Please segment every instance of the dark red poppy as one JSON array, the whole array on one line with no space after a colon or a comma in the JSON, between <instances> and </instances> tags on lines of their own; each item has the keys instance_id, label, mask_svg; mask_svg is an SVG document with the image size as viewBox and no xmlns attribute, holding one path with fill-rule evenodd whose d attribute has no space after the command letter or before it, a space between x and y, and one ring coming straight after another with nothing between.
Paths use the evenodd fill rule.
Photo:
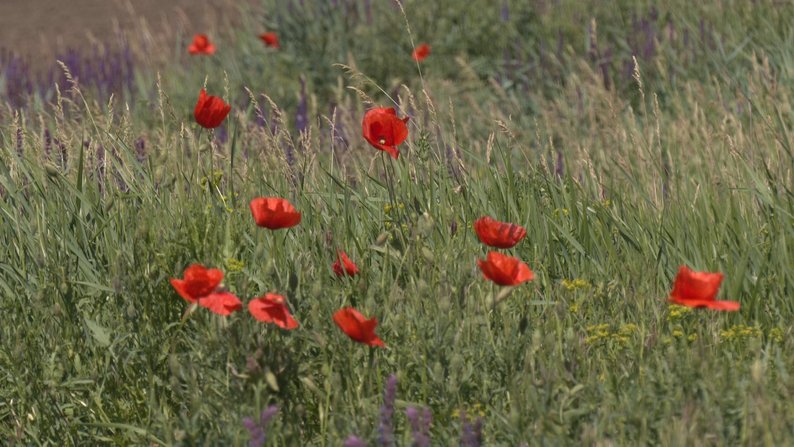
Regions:
<instances>
[{"instance_id":1,"label":"dark red poppy","mask_svg":"<svg viewBox=\"0 0 794 447\"><path fill-rule=\"evenodd\" d=\"M487 259L477 261L480 268L485 278L503 286L514 286L530 280L534 279L534 274L525 263L514 257L508 256L494 251L487 253Z\"/></svg>"},{"instance_id":2,"label":"dark red poppy","mask_svg":"<svg viewBox=\"0 0 794 447\"><path fill-rule=\"evenodd\" d=\"M190 54L194 55L198 54L205 55L210 55L214 54L215 50L215 46L210 42L208 36L204 34L196 34L193 39L192 43L188 46L188 50Z\"/></svg>"},{"instance_id":3,"label":"dark red poppy","mask_svg":"<svg viewBox=\"0 0 794 447\"><path fill-rule=\"evenodd\" d=\"M374 108L367 111L364 116L363 123L363 136L371 145L378 149L386 152L397 160L400 151L396 148L405 141L408 135L407 123L409 118L398 119L394 108Z\"/></svg>"},{"instance_id":4,"label":"dark red poppy","mask_svg":"<svg viewBox=\"0 0 794 447\"><path fill-rule=\"evenodd\" d=\"M264 42L266 46L273 48L280 48L280 43L277 34L274 32L266 32L259 35L259 38Z\"/></svg>"},{"instance_id":5,"label":"dark red poppy","mask_svg":"<svg viewBox=\"0 0 794 447\"><path fill-rule=\"evenodd\" d=\"M348 257L344 251L340 251L338 254L338 258L332 266L333 270L337 277L346 276L354 276L358 274L359 270L355 263Z\"/></svg>"},{"instance_id":6,"label":"dark red poppy","mask_svg":"<svg viewBox=\"0 0 794 447\"><path fill-rule=\"evenodd\" d=\"M194 117L198 124L205 128L209 129L218 127L227 116L231 108L230 104L225 103L221 98L215 96L207 95L205 90L201 89L199 98L194 110Z\"/></svg>"},{"instance_id":7,"label":"dark red poppy","mask_svg":"<svg viewBox=\"0 0 794 447\"><path fill-rule=\"evenodd\" d=\"M257 320L262 322L275 324L283 329L290 330L297 328L299 324L290 313L283 296L275 294L267 293L266 295L256 298L248 303L248 309L252 316Z\"/></svg>"},{"instance_id":8,"label":"dark red poppy","mask_svg":"<svg viewBox=\"0 0 794 447\"><path fill-rule=\"evenodd\" d=\"M186 268L183 275L183 279L178 279L172 278L170 282L179 295L189 302L194 303L211 294L220 284L224 276L222 271L217 269L208 269L199 264L194 264Z\"/></svg>"},{"instance_id":9,"label":"dark red poppy","mask_svg":"<svg viewBox=\"0 0 794 447\"><path fill-rule=\"evenodd\" d=\"M250 208L257 226L267 228L272 230L292 227L300 223L301 219L301 213L296 211L292 204L285 199L272 197L263 197L253 199L250 203Z\"/></svg>"},{"instance_id":10,"label":"dark red poppy","mask_svg":"<svg viewBox=\"0 0 794 447\"><path fill-rule=\"evenodd\" d=\"M699 272L691 270L686 266L680 266L679 271L675 279L673 287L669 299L670 303L691 307L706 307L711 309L729 311L737 311L740 307L740 303L735 301L721 301L715 300L724 276L722 273Z\"/></svg>"},{"instance_id":11,"label":"dark red poppy","mask_svg":"<svg viewBox=\"0 0 794 447\"><path fill-rule=\"evenodd\" d=\"M480 241L489 246L505 249L513 247L526 236L526 229L516 224L508 223L497 221L488 216L484 216L477 220L474 224L475 231Z\"/></svg>"},{"instance_id":12,"label":"dark red poppy","mask_svg":"<svg viewBox=\"0 0 794 447\"><path fill-rule=\"evenodd\" d=\"M206 308L215 313L223 316L227 316L236 311L242 309L242 303L238 297L230 293L222 291L218 291L198 300L199 305Z\"/></svg>"},{"instance_id":13,"label":"dark red poppy","mask_svg":"<svg viewBox=\"0 0 794 447\"><path fill-rule=\"evenodd\" d=\"M430 55L431 49L430 45L423 43L415 48L412 54L413 59L418 62L421 62Z\"/></svg>"},{"instance_id":14,"label":"dark red poppy","mask_svg":"<svg viewBox=\"0 0 794 447\"><path fill-rule=\"evenodd\" d=\"M357 342L371 346L385 347L384 342L374 334L374 330L378 323L376 318L368 319L352 307L348 307L339 310L333 315L333 319L336 325L352 339Z\"/></svg>"}]
</instances>

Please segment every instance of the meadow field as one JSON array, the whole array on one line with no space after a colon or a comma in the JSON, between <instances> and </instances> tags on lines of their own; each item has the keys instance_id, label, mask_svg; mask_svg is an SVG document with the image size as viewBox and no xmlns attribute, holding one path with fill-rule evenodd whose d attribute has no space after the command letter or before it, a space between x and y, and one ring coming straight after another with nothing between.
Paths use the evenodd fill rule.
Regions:
<instances>
[{"instance_id":1,"label":"meadow field","mask_svg":"<svg viewBox=\"0 0 794 447\"><path fill-rule=\"evenodd\" d=\"M0 445L350 446L779 446L794 443L794 3L775 0L652 1L648 0L258 0L239 4L231 19L182 33L163 46L129 32L93 46L62 52L52 64L34 63L8 49L0 56ZM683 280L681 267L724 274L717 296L678 299L700 279ZM485 215L503 223L515 240L496 249L480 232ZM519 264L505 273L494 251ZM197 44L193 34L206 34L213 49Z\"/></svg>"}]
</instances>

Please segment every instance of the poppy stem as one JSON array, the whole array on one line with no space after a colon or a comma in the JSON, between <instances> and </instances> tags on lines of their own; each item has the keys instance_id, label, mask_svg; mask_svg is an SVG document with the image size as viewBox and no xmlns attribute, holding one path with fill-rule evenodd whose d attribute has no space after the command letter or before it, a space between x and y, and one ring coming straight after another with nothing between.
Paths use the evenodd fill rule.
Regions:
<instances>
[{"instance_id":1,"label":"poppy stem","mask_svg":"<svg viewBox=\"0 0 794 447\"><path fill-rule=\"evenodd\" d=\"M198 304L192 302L183 314L182 318L180 320L179 328L181 328L198 307Z\"/></svg>"},{"instance_id":2,"label":"poppy stem","mask_svg":"<svg viewBox=\"0 0 794 447\"><path fill-rule=\"evenodd\" d=\"M395 196L394 189L392 181L392 177L389 175L389 171L385 159L387 155L385 152L381 152L381 160L386 178L388 192L389 192L390 204L394 209L395 205Z\"/></svg>"},{"instance_id":3,"label":"poppy stem","mask_svg":"<svg viewBox=\"0 0 794 447\"><path fill-rule=\"evenodd\" d=\"M511 287L503 287L498 294L492 295L494 296L492 305L494 308L503 301L511 294L515 287Z\"/></svg>"},{"instance_id":4,"label":"poppy stem","mask_svg":"<svg viewBox=\"0 0 794 447\"><path fill-rule=\"evenodd\" d=\"M209 170L211 176L214 169L214 154L215 150L214 137L214 129L210 129L208 133L209 151Z\"/></svg>"}]
</instances>

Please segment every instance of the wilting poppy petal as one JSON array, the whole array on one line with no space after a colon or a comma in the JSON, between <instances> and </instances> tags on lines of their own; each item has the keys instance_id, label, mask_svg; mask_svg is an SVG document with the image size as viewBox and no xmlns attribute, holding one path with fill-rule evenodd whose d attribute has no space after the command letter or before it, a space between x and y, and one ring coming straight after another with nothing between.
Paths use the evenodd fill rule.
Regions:
<instances>
[{"instance_id":1,"label":"wilting poppy petal","mask_svg":"<svg viewBox=\"0 0 794 447\"><path fill-rule=\"evenodd\" d=\"M525 263L516 258L492 251L487 254L486 260L478 260L478 265L483 273L483 277L503 286L514 286L534 279L534 274Z\"/></svg>"},{"instance_id":2,"label":"wilting poppy petal","mask_svg":"<svg viewBox=\"0 0 794 447\"><path fill-rule=\"evenodd\" d=\"M253 199L250 203L250 207L252 214L257 226L267 228L272 230L292 227L300 223L301 219L301 213L296 211L292 204L285 199L273 197L262 197Z\"/></svg>"},{"instance_id":3,"label":"wilting poppy petal","mask_svg":"<svg viewBox=\"0 0 794 447\"><path fill-rule=\"evenodd\" d=\"M423 43L415 48L412 54L413 59L418 62L421 62L430 55L431 49L430 45Z\"/></svg>"},{"instance_id":4,"label":"wilting poppy petal","mask_svg":"<svg viewBox=\"0 0 794 447\"><path fill-rule=\"evenodd\" d=\"M705 307L716 310L733 311L737 311L740 307L740 303L735 301L721 301L715 300L724 276L722 273L699 272L691 270L686 266L681 266L675 279L669 299L670 303L691 307Z\"/></svg>"},{"instance_id":5,"label":"wilting poppy petal","mask_svg":"<svg viewBox=\"0 0 794 447\"><path fill-rule=\"evenodd\" d=\"M339 251L337 259L332 266L333 270L337 277L340 277L345 275L350 276L354 276L358 274L359 270L355 263L348 257L344 251Z\"/></svg>"},{"instance_id":6,"label":"wilting poppy petal","mask_svg":"<svg viewBox=\"0 0 794 447\"><path fill-rule=\"evenodd\" d=\"M242 308L242 304L239 298L232 294L227 292L216 292L198 300L199 305L206 308L215 313L223 316L227 316L234 312L239 310Z\"/></svg>"},{"instance_id":7,"label":"wilting poppy petal","mask_svg":"<svg viewBox=\"0 0 794 447\"><path fill-rule=\"evenodd\" d=\"M475 231L480 241L489 246L505 249L513 247L526 236L526 229L518 225L514 224L496 221L487 215L475 221L474 226Z\"/></svg>"},{"instance_id":8,"label":"wilting poppy petal","mask_svg":"<svg viewBox=\"0 0 794 447\"><path fill-rule=\"evenodd\" d=\"M357 342L371 346L377 346L384 347L385 345L382 340L375 335L374 330L378 323L376 318L368 319L351 307L347 307L339 310L333 316L334 323L353 340Z\"/></svg>"},{"instance_id":9,"label":"wilting poppy petal","mask_svg":"<svg viewBox=\"0 0 794 447\"><path fill-rule=\"evenodd\" d=\"M204 34L196 34L192 42L188 47L189 53L193 55L199 54L204 55L212 55L215 51L215 46L210 42L208 37Z\"/></svg>"},{"instance_id":10,"label":"wilting poppy petal","mask_svg":"<svg viewBox=\"0 0 794 447\"><path fill-rule=\"evenodd\" d=\"M256 298L248 303L248 309L251 314L256 320L267 323L272 323L286 330L291 330L298 327L298 323L290 313L287 307L283 296L275 294L267 293L266 295Z\"/></svg>"},{"instance_id":11,"label":"wilting poppy petal","mask_svg":"<svg viewBox=\"0 0 794 447\"><path fill-rule=\"evenodd\" d=\"M217 269L208 269L199 264L193 264L184 270L183 279L172 278L170 281L178 294L191 303L195 303L200 299L210 294L216 289L223 279L223 272Z\"/></svg>"},{"instance_id":12,"label":"wilting poppy petal","mask_svg":"<svg viewBox=\"0 0 794 447\"><path fill-rule=\"evenodd\" d=\"M197 123L205 128L216 128L221 124L228 114L231 108L229 104L225 103L221 98L215 96L207 95L205 90L201 89L199 98L194 110L194 116Z\"/></svg>"},{"instance_id":13,"label":"wilting poppy petal","mask_svg":"<svg viewBox=\"0 0 794 447\"><path fill-rule=\"evenodd\" d=\"M266 46L273 48L280 48L280 43L277 34L274 32L266 32L259 35L259 38L264 42Z\"/></svg>"},{"instance_id":14,"label":"wilting poppy petal","mask_svg":"<svg viewBox=\"0 0 794 447\"><path fill-rule=\"evenodd\" d=\"M362 125L363 136L373 147L386 152L395 159L399 157L399 150L396 148L405 141L408 135L408 129L406 124L410 118L399 119L394 108L374 108L369 110L365 113Z\"/></svg>"}]
</instances>

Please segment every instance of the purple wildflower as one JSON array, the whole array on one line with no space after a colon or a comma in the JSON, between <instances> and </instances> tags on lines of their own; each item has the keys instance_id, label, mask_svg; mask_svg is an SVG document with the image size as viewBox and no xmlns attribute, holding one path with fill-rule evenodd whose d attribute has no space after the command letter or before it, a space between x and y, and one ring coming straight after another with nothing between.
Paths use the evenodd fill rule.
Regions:
<instances>
[{"instance_id":1,"label":"purple wildflower","mask_svg":"<svg viewBox=\"0 0 794 447\"><path fill-rule=\"evenodd\" d=\"M139 164L143 164L146 159L146 152L145 141L144 137L139 137L135 142L135 149L136 159Z\"/></svg>"},{"instance_id":2,"label":"purple wildflower","mask_svg":"<svg viewBox=\"0 0 794 447\"><path fill-rule=\"evenodd\" d=\"M216 128L214 133L215 135L215 139L218 145L224 145L228 140L228 129L225 124L221 124L218 128Z\"/></svg>"},{"instance_id":3,"label":"purple wildflower","mask_svg":"<svg viewBox=\"0 0 794 447\"><path fill-rule=\"evenodd\" d=\"M292 167L295 163L296 162L295 151L292 143L291 142L287 142L285 143L284 144L284 150L287 163L289 167Z\"/></svg>"},{"instance_id":4,"label":"purple wildflower","mask_svg":"<svg viewBox=\"0 0 794 447\"><path fill-rule=\"evenodd\" d=\"M301 75L300 80L301 88L300 93L300 97L296 113L296 127L299 134L304 133L308 127L308 118L306 86L305 78Z\"/></svg>"},{"instance_id":5,"label":"purple wildflower","mask_svg":"<svg viewBox=\"0 0 794 447\"><path fill-rule=\"evenodd\" d=\"M64 143L62 143L59 139L55 138L54 141L55 145L58 147L60 155L61 161L61 167L65 170L67 165L68 159L67 149Z\"/></svg>"},{"instance_id":6,"label":"purple wildflower","mask_svg":"<svg viewBox=\"0 0 794 447\"><path fill-rule=\"evenodd\" d=\"M456 164L455 154L452 149L450 145L445 145L445 151L446 165L448 173L450 177L458 178L460 173Z\"/></svg>"},{"instance_id":7,"label":"purple wildflower","mask_svg":"<svg viewBox=\"0 0 794 447\"><path fill-rule=\"evenodd\" d=\"M52 138L49 129L45 128L44 131L44 150L45 156L48 160L50 158L52 143Z\"/></svg>"},{"instance_id":8,"label":"purple wildflower","mask_svg":"<svg viewBox=\"0 0 794 447\"><path fill-rule=\"evenodd\" d=\"M362 440L356 436L354 435L350 435L344 442L343 446L346 447L367 447L367 444Z\"/></svg>"},{"instance_id":9,"label":"purple wildflower","mask_svg":"<svg viewBox=\"0 0 794 447\"><path fill-rule=\"evenodd\" d=\"M23 139L23 135L21 127L16 128L16 150L18 157L22 157L24 152Z\"/></svg>"},{"instance_id":10,"label":"purple wildflower","mask_svg":"<svg viewBox=\"0 0 794 447\"><path fill-rule=\"evenodd\" d=\"M105 150L101 144L97 147L95 156L96 158L96 176L99 189L100 193L104 190L105 176L105 162L106 164L105 155ZM86 142L84 144L90 144L90 142Z\"/></svg>"},{"instance_id":11,"label":"purple wildflower","mask_svg":"<svg viewBox=\"0 0 794 447\"><path fill-rule=\"evenodd\" d=\"M463 447L480 447L482 444L482 418L478 417L473 422L469 420L464 410L461 413L462 430L460 446Z\"/></svg>"},{"instance_id":12,"label":"purple wildflower","mask_svg":"<svg viewBox=\"0 0 794 447\"><path fill-rule=\"evenodd\" d=\"M22 108L27 102L29 95L33 93L34 86L31 80L32 78L30 66L24 59L4 49L0 55L0 64L3 68L0 71L5 82L5 95L9 103L15 108Z\"/></svg>"},{"instance_id":13,"label":"purple wildflower","mask_svg":"<svg viewBox=\"0 0 794 447\"><path fill-rule=\"evenodd\" d=\"M384 400L380 410L380 421L378 429L379 435L379 444L384 447L389 447L394 445L394 429L393 422L394 406L396 395L398 381L396 375L392 374L387 380L384 390Z\"/></svg>"},{"instance_id":14,"label":"purple wildflower","mask_svg":"<svg viewBox=\"0 0 794 447\"><path fill-rule=\"evenodd\" d=\"M429 409L425 408L421 413L416 407L408 407L406 410L406 415L411 427L411 431L413 439L412 447L430 447L430 437L429 432L432 419L432 415Z\"/></svg>"},{"instance_id":15,"label":"purple wildflower","mask_svg":"<svg viewBox=\"0 0 794 447\"><path fill-rule=\"evenodd\" d=\"M267 124L267 120L264 112L258 103L254 107L254 113L255 117L254 121L257 126L261 128L265 128ZM264 95L262 95L262 99L265 100Z\"/></svg>"},{"instance_id":16,"label":"purple wildflower","mask_svg":"<svg viewBox=\"0 0 794 447\"><path fill-rule=\"evenodd\" d=\"M251 418L245 417L242 422L244 426L249 432L250 436L249 447L262 447L266 441L266 430L267 426L280 409L275 405L271 405L261 412L258 423Z\"/></svg>"},{"instance_id":17,"label":"purple wildflower","mask_svg":"<svg viewBox=\"0 0 794 447\"><path fill-rule=\"evenodd\" d=\"M365 10L367 18L367 22L370 24L372 23L372 9L371 0L365 0Z\"/></svg>"},{"instance_id":18,"label":"purple wildflower","mask_svg":"<svg viewBox=\"0 0 794 447\"><path fill-rule=\"evenodd\" d=\"M557 149L556 152L555 174L558 178L562 178L564 174L564 162L563 155L561 151L562 150Z\"/></svg>"},{"instance_id":19,"label":"purple wildflower","mask_svg":"<svg viewBox=\"0 0 794 447\"><path fill-rule=\"evenodd\" d=\"M611 84L609 72L609 67L612 60L612 48L608 47L605 52L603 56L600 60L599 66L602 72L604 87L607 90L609 90Z\"/></svg>"}]
</instances>

